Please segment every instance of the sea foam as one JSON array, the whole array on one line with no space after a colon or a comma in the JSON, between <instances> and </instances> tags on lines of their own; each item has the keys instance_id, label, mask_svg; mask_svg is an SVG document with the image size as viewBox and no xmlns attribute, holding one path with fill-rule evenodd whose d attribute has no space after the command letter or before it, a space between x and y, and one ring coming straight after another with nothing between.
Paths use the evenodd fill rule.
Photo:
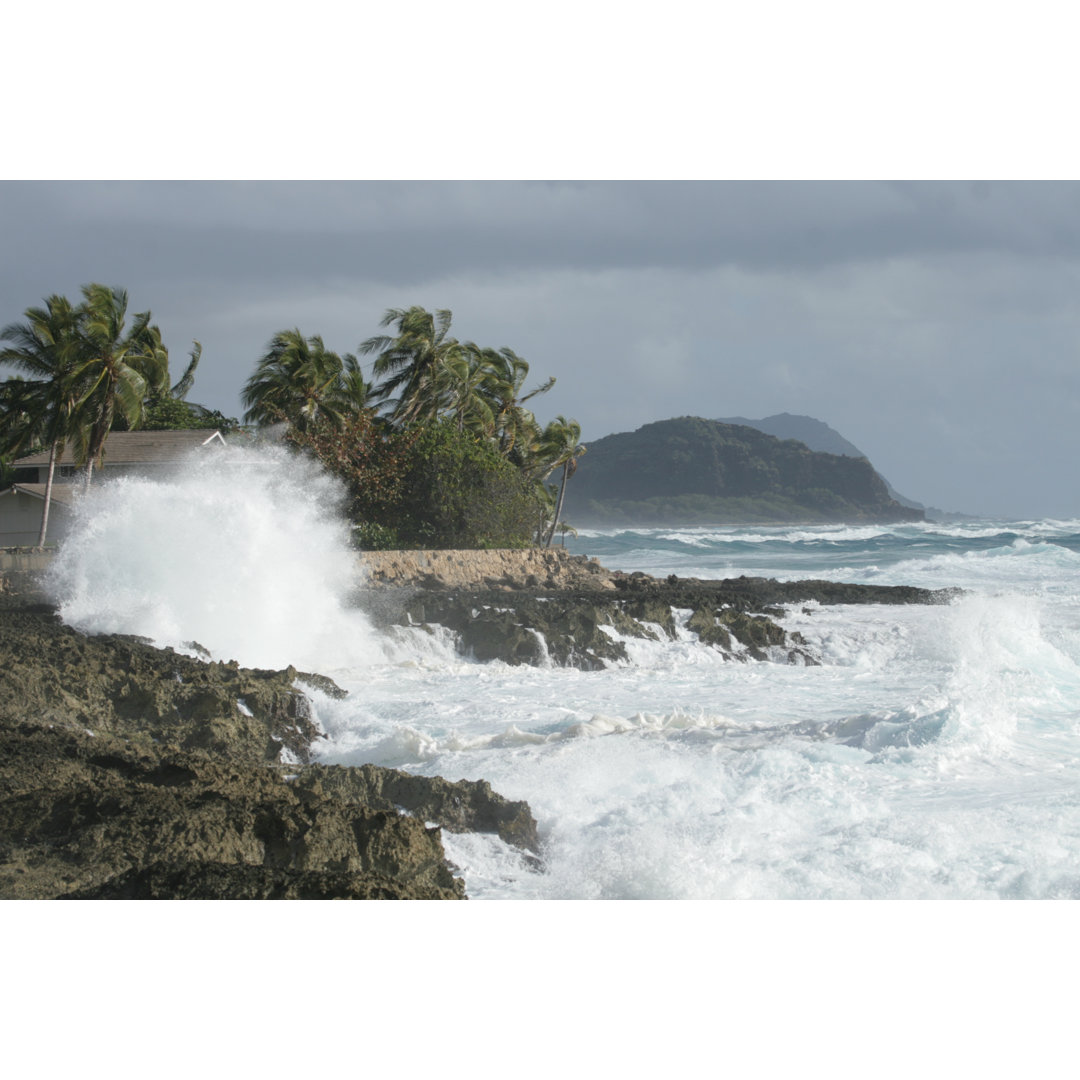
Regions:
<instances>
[{"instance_id":1,"label":"sea foam","mask_svg":"<svg viewBox=\"0 0 1080 1080\"><path fill-rule=\"evenodd\" d=\"M116 632L145 636L158 644L187 649L193 640L221 660L234 659L248 666L280 668L291 664L312 670L359 666L382 655L382 646L366 618L346 602L358 582L359 569L340 510L342 492L333 480L308 461L282 450L225 449L194 457L164 479L128 478L98 482L74 505L73 524L51 566L46 582L65 622L87 633Z\"/></svg>"},{"instance_id":2,"label":"sea foam","mask_svg":"<svg viewBox=\"0 0 1080 1080\"><path fill-rule=\"evenodd\" d=\"M443 836L474 898L780 897L837 898L1080 897L1080 599L1076 526L983 522L940 527L665 530L583 534L568 546L614 567L709 577L746 573L969 588L970 594L948 605L792 605L782 622L804 636L820 667L733 661L701 644L682 624L676 640L628 641L629 662L598 672L473 663L456 654L452 634L403 627L381 636L348 602L358 576L332 482L291 457L231 455L189 467L168 482L130 481L99 485L82 504L51 578L65 618L84 629L133 632L176 645L195 638L216 656L266 666L293 664L332 674L351 694L340 700L311 695L324 732L316 753L327 764L382 763L428 775L487 780L506 798L527 799L540 827L543 872L493 837Z\"/></svg>"}]
</instances>

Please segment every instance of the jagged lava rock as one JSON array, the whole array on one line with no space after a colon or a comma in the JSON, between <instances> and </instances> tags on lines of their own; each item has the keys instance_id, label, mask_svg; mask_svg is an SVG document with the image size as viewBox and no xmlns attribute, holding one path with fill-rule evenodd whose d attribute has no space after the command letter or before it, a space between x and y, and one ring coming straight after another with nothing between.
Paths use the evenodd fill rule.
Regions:
<instances>
[{"instance_id":1,"label":"jagged lava rock","mask_svg":"<svg viewBox=\"0 0 1080 1080\"><path fill-rule=\"evenodd\" d=\"M299 683L336 696L345 693L324 676L208 663L122 635L85 636L65 626L39 597L7 590L0 597L0 898L463 898L464 887L445 860L440 826L456 831L490 831L530 853L538 851L537 827L527 804L503 799L484 782L417 777L372 765L356 769L305 764L319 735Z\"/></svg>"}]
</instances>

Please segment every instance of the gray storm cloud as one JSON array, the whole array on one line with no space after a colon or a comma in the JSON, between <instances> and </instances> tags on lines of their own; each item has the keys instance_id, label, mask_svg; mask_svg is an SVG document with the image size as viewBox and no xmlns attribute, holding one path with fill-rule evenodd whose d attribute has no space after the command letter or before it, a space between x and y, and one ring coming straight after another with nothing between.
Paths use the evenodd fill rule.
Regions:
<instances>
[{"instance_id":1,"label":"gray storm cloud","mask_svg":"<svg viewBox=\"0 0 1080 1080\"><path fill-rule=\"evenodd\" d=\"M555 374L559 384L539 405L541 418L561 412L578 418L588 439L677 414L762 416L783 411L807 413L831 424L863 449L901 492L932 505L984 514L1080 516L1080 494L1071 490L1070 464L1080 450L1077 295L1080 288L1080 185L1065 183L622 182L38 183L0 183L0 322L9 323L52 291L73 296L91 280L127 286L134 309L151 308L177 358L199 337L205 356L192 398L236 416L240 388L272 333L286 326L322 334L331 348L354 351L390 306L450 307L458 335L492 345L509 345L530 361L536 380Z\"/></svg>"}]
</instances>

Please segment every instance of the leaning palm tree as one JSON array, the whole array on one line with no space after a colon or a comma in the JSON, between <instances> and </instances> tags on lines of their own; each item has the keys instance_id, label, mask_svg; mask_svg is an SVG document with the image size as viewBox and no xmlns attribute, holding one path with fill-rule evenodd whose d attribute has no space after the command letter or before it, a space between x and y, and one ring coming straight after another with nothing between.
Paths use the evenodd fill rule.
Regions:
<instances>
[{"instance_id":1,"label":"leaning palm tree","mask_svg":"<svg viewBox=\"0 0 1080 1080\"><path fill-rule=\"evenodd\" d=\"M533 413L524 408L524 403L534 397L551 389L557 379L551 377L528 393L521 393L529 370L529 363L508 347L497 350L484 350L489 374L487 387L495 417L495 432L498 439L500 452L507 457L512 457L519 440L527 438L534 423Z\"/></svg>"},{"instance_id":2,"label":"leaning palm tree","mask_svg":"<svg viewBox=\"0 0 1080 1080\"><path fill-rule=\"evenodd\" d=\"M544 430L541 442L542 446L541 452L548 462L547 472L545 478L561 466L563 471L556 506L543 546L550 547L561 517L567 482L577 469L577 459L585 453L587 448L580 444L581 431L580 426L575 420L568 420L560 414Z\"/></svg>"},{"instance_id":3,"label":"leaning palm tree","mask_svg":"<svg viewBox=\"0 0 1080 1080\"><path fill-rule=\"evenodd\" d=\"M159 429L176 426L187 426L187 421L211 416L211 411L207 407L185 400L194 383L195 373L202 355L202 344L196 340L189 354L189 361L181 378L171 386L168 354L163 345L156 355L153 369L149 371L147 396L142 405L139 426L151 429ZM113 418L112 430L127 430L130 426L122 414Z\"/></svg>"},{"instance_id":4,"label":"leaning palm tree","mask_svg":"<svg viewBox=\"0 0 1080 1080\"><path fill-rule=\"evenodd\" d=\"M243 390L241 400L247 410L244 416L246 422L264 424L286 421L305 432L323 420L337 427L346 414L354 408L358 394L362 391L365 401L371 389L361 391L358 363L350 353L343 358L326 348L319 334L306 339L298 328L278 332L270 341L267 353L261 358Z\"/></svg>"},{"instance_id":5,"label":"leaning palm tree","mask_svg":"<svg viewBox=\"0 0 1080 1080\"><path fill-rule=\"evenodd\" d=\"M494 434L496 421L494 405L489 393L491 371L487 357L488 350L483 350L472 343L468 343L446 360L433 382L437 389L433 398L454 420L459 432L469 430L482 437L490 437Z\"/></svg>"},{"instance_id":6,"label":"leaning palm tree","mask_svg":"<svg viewBox=\"0 0 1080 1080\"><path fill-rule=\"evenodd\" d=\"M189 355L189 362L180 380L169 389L169 396L175 400L185 400L188 393L194 384L195 372L201 359L202 344L196 339Z\"/></svg>"},{"instance_id":7,"label":"leaning palm tree","mask_svg":"<svg viewBox=\"0 0 1080 1080\"><path fill-rule=\"evenodd\" d=\"M0 330L0 340L12 343L0 351L0 361L34 377L30 380L9 380L5 387L5 444L0 451L14 453L33 444L43 444L49 446L49 463L37 547L43 546L46 538L56 464L62 456L65 443L75 432L78 422L78 405L81 394L76 371L78 364L78 322L81 314L64 296L52 295L45 300L45 306L28 308L24 313L27 323L9 325Z\"/></svg>"},{"instance_id":8,"label":"leaning palm tree","mask_svg":"<svg viewBox=\"0 0 1080 1080\"><path fill-rule=\"evenodd\" d=\"M336 410L345 416L354 416L374 409L378 399L378 395L372 383L364 379L361 367L356 357L352 354L345 354L339 383L335 396Z\"/></svg>"},{"instance_id":9,"label":"leaning palm tree","mask_svg":"<svg viewBox=\"0 0 1080 1080\"><path fill-rule=\"evenodd\" d=\"M83 418L75 432L79 456L86 466L86 484L90 482L94 466L100 462L107 437L118 415L132 428L138 424L146 398L168 382L168 356L158 328L150 324L150 311L135 314L131 328L126 328L128 293L121 288L92 284L82 288L84 303L80 310L76 364L74 374L80 385L80 397L76 407Z\"/></svg>"},{"instance_id":10,"label":"leaning palm tree","mask_svg":"<svg viewBox=\"0 0 1080 1080\"><path fill-rule=\"evenodd\" d=\"M439 308L434 314L416 305L406 309L388 309L380 323L382 327L396 326L397 336L377 335L362 342L358 350L365 355L377 354L373 366L373 375L384 380L380 388L383 396L393 400L392 419L405 425L435 418L447 405L445 369L449 363L461 359L465 347L449 334L452 312Z\"/></svg>"}]
</instances>

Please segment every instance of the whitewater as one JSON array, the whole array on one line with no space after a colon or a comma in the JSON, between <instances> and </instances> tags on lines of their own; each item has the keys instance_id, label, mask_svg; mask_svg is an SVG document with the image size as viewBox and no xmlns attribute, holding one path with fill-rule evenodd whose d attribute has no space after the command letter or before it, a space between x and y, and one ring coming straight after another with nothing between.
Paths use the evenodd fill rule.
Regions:
<instances>
[{"instance_id":1,"label":"whitewater","mask_svg":"<svg viewBox=\"0 0 1080 1080\"><path fill-rule=\"evenodd\" d=\"M780 622L804 637L819 666L725 659L683 626L676 641L625 641L630 659L599 672L474 662L457 654L450 632L399 627L377 632L362 610L367 598L334 482L292 457L234 450L163 480L127 479L99 484L75 505L75 522L48 575L62 618L83 631L135 633L182 650L258 667L295 667L329 675L350 694L340 701L314 694L319 762L350 765L368 762L451 779L487 779L503 796L529 801L544 845L541 867L492 835L442 835L471 899L841 899L1074 898L1080 892L1080 521L967 522L948 524L582 530L569 546L612 569L708 578L751 576L965 589L962 598L936 607L795 605Z\"/></svg>"}]
</instances>

